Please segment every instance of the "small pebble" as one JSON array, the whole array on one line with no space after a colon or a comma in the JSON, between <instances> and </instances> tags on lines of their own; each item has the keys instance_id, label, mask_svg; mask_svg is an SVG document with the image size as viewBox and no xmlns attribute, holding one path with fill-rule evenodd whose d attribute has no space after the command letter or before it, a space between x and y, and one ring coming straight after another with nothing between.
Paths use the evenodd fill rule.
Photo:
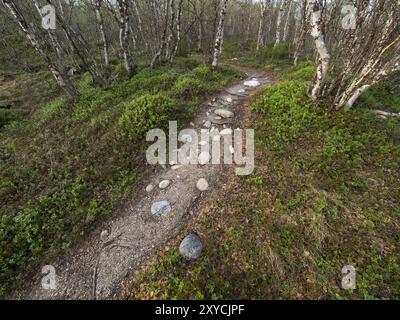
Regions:
<instances>
[{"instance_id":1,"label":"small pebble","mask_svg":"<svg viewBox=\"0 0 400 320\"><path fill-rule=\"evenodd\" d=\"M165 189L169 187L171 183L171 181L169 180L164 180L159 183L159 188L161 189Z\"/></svg>"},{"instance_id":2,"label":"small pebble","mask_svg":"<svg viewBox=\"0 0 400 320\"><path fill-rule=\"evenodd\" d=\"M208 182L204 178L200 178L202 179L198 179L200 180L198 181L196 186L199 191L203 192L208 190L209 186Z\"/></svg>"},{"instance_id":3,"label":"small pebble","mask_svg":"<svg viewBox=\"0 0 400 320\"><path fill-rule=\"evenodd\" d=\"M150 193L150 192L154 190L154 185L150 184L146 187L146 192Z\"/></svg>"}]
</instances>

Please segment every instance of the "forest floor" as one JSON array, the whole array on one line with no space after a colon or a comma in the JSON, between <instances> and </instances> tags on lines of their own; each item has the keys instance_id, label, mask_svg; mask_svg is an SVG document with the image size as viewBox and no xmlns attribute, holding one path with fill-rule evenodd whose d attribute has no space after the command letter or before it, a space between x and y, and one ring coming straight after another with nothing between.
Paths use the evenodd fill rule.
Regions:
<instances>
[{"instance_id":1,"label":"forest floor","mask_svg":"<svg viewBox=\"0 0 400 320\"><path fill-rule=\"evenodd\" d=\"M54 101L39 114L41 120L30 135L36 137L32 144L37 150L32 151L19 141L24 132L19 126L6 128L18 137L4 140L3 150L25 155L9 163L9 176L23 176L26 164L16 165L38 152L46 157L28 163L34 167L50 163L51 181L57 176L57 192L52 195L43 186L44 199L27 211L13 222L3 221L4 226L13 225L18 238L1 240L6 244L12 241L25 250L23 244L28 240L33 254L40 239L36 230L54 229L54 233L44 234L54 240L56 249L65 244L69 248L75 235L84 230L85 240L56 259L51 256L45 262L56 267L58 287L55 291L42 290L39 268L21 290L14 293L13 298L68 298L91 299L112 298L135 299L381 299L400 298L400 130L398 118L380 118L370 110L399 111L400 94L392 84L380 83L361 97L353 111L331 112L327 106L317 106L305 95L315 72L313 64L305 62L294 68L284 61L274 66L245 57L233 60L248 74L245 78L214 95L207 89L207 82L216 89L237 78L239 73L226 68L219 74L190 61L184 61L185 68L154 71L144 70L136 77L106 93L91 89L84 83L84 101L70 109L62 109L63 101ZM138 173L146 167L134 154L145 147L126 143L139 133L130 125L144 119L142 133L158 125L152 119L173 119L172 113L180 123L192 123L192 128L202 128L216 107L235 112L232 124L221 122L215 127L254 128L256 135L256 170L250 177L237 177L232 166L170 167ZM204 246L201 258L187 262L178 251L179 243L190 233L198 234ZM356 290L343 290L343 266L353 266L356 271ZM158 217L151 214L151 206L157 201L169 201L172 210L166 215ZM135 101L135 108L149 106L134 119L125 101ZM243 87L244 81L254 78L266 85L253 90ZM170 113L156 110L160 101L169 105L178 100L178 113L173 106ZM207 178L210 190L200 193L195 187L199 178ZM4 174L1 192L12 195L13 186ZM27 261L23 252L9 258L21 265ZM36 212L60 219L47 221L37 220ZM55 147L67 133L76 139L67 139L62 148ZM77 170L80 175L56 174L59 170ZM170 185L162 191L157 185L162 180L170 180ZM40 152L52 146L60 155ZM154 188L149 193L145 189L150 183ZM5 204L13 204L16 200L10 197ZM67 163L57 163L60 158L69 159ZM92 221L100 221L93 232ZM109 110L110 100L118 105ZM36 198L37 190L28 195ZM111 184L104 177L114 178ZM1 252L8 258L8 250ZM81 156L73 158L74 151ZM41 255L46 251L39 246ZM30 220L23 220L27 213ZM121 202L126 205L114 207ZM82 199L93 199L90 203Z\"/></svg>"},{"instance_id":2,"label":"forest floor","mask_svg":"<svg viewBox=\"0 0 400 320\"><path fill-rule=\"evenodd\" d=\"M122 288L126 287L123 282L134 271L138 271L153 253L159 252L169 240L174 239L179 233L199 212L198 207L207 202L206 199L221 188L221 181L227 166L219 165L171 166L162 168L140 184L134 194L112 219L101 226L85 241L50 264L55 267L57 278L57 290L44 290L41 286L42 273L36 274L23 290L19 290L13 297L20 299L103 299L119 296ZM235 83L216 94L208 97L198 108L191 122L191 129L197 130L209 128L221 130L228 128L247 129L242 122L248 109L249 99L261 86L270 83L273 78L264 71L235 67L246 75L245 79ZM167 200L171 206L171 211L164 215L152 214L151 210L152 204ZM221 119L213 113L218 109L228 110L234 113L234 118ZM209 186L208 192L201 192L195 187L200 178L207 179ZM162 181L169 181L170 185L164 190L157 186ZM256 88L243 85L250 80L259 82ZM145 190L148 185L154 188L149 192Z\"/></svg>"},{"instance_id":3,"label":"forest floor","mask_svg":"<svg viewBox=\"0 0 400 320\"><path fill-rule=\"evenodd\" d=\"M303 63L297 67L285 67L278 70L276 83L264 89L249 102L243 126L256 128L256 170L250 177L238 177L227 169L221 185L199 206L196 215L177 237L169 242L163 251L132 277L120 297L130 299L400 299L400 131L398 119L379 118L369 110L377 108L389 111L398 111L399 94L394 93L392 84L380 84L362 97L354 110L333 113L325 106L317 106L304 94L312 82L314 67L309 63ZM180 242L189 233L195 233L204 241L203 255L196 261L184 260L177 249ZM347 275L341 272L345 266L354 267L356 288L348 290L342 287L342 280ZM253 61L244 60L247 65L255 65Z\"/></svg>"}]
</instances>

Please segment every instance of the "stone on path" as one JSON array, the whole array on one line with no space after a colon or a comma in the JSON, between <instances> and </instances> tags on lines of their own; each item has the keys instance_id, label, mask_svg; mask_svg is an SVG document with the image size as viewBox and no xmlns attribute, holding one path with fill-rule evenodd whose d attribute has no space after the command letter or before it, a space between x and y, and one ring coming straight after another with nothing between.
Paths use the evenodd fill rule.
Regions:
<instances>
[{"instance_id":1,"label":"stone on path","mask_svg":"<svg viewBox=\"0 0 400 320\"><path fill-rule=\"evenodd\" d=\"M218 109L213 112L218 116L221 116L223 118L232 118L234 117L234 113L228 110L224 109Z\"/></svg>"},{"instance_id":2,"label":"stone on path","mask_svg":"<svg viewBox=\"0 0 400 320\"><path fill-rule=\"evenodd\" d=\"M245 86L250 87L257 87L261 85L261 83L257 80L248 80L250 81L245 81L244 84Z\"/></svg>"},{"instance_id":3,"label":"stone on path","mask_svg":"<svg viewBox=\"0 0 400 320\"><path fill-rule=\"evenodd\" d=\"M168 214L172 209L171 205L169 201L162 201L154 203L153 204L151 208L151 213L154 215L160 215L160 216Z\"/></svg>"},{"instance_id":4,"label":"stone on path","mask_svg":"<svg viewBox=\"0 0 400 320\"><path fill-rule=\"evenodd\" d=\"M208 163L209 162L211 157L209 152L205 151L201 153L200 154L198 158L198 161L200 165L204 165Z\"/></svg>"},{"instance_id":5,"label":"stone on path","mask_svg":"<svg viewBox=\"0 0 400 320\"><path fill-rule=\"evenodd\" d=\"M146 187L146 192L149 193L154 190L154 185L150 184Z\"/></svg>"},{"instance_id":6,"label":"stone on path","mask_svg":"<svg viewBox=\"0 0 400 320\"><path fill-rule=\"evenodd\" d=\"M183 165L174 165L170 168L173 170L174 170L174 171L179 169L183 167Z\"/></svg>"},{"instance_id":7,"label":"stone on path","mask_svg":"<svg viewBox=\"0 0 400 320\"><path fill-rule=\"evenodd\" d=\"M211 121L207 120L204 124L204 127L209 129L210 128L212 124Z\"/></svg>"},{"instance_id":8,"label":"stone on path","mask_svg":"<svg viewBox=\"0 0 400 320\"><path fill-rule=\"evenodd\" d=\"M171 183L171 181L169 180L164 180L159 183L159 188L161 189L165 189L169 187Z\"/></svg>"},{"instance_id":9,"label":"stone on path","mask_svg":"<svg viewBox=\"0 0 400 320\"><path fill-rule=\"evenodd\" d=\"M109 234L108 230L103 230L100 235L101 242L102 240L103 242L107 240L109 236Z\"/></svg>"},{"instance_id":10,"label":"stone on path","mask_svg":"<svg viewBox=\"0 0 400 320\"><path fill-rule=\"evenodd\" d=\"M199 179L196 186L199 191L203 192L208 190L209 186L209 185L206 179L202 178L200 179Z\"/></svg>"},{"instance_id":11,"label":"stone on path","mask_svg":"<svg viewBox=\"0 0 400 320\"><path fill-rule=\"evenodd\" d=\"M198 259L201 255L203 249L203 245L200 238L196 235L194 234L190 234L184 239L180 245L179 250L180 254L186 259L190 260L194 260Z\"/></svg>"}]
</instances>

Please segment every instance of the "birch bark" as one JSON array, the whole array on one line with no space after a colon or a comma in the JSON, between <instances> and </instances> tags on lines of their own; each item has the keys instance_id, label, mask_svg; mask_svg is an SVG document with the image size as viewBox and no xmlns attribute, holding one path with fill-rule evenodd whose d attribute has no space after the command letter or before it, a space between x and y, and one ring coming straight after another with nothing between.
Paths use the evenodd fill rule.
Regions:
<instances>
[{"instance_id":1,"label":"birch bark","mask_svg":"<svg viewBox=\"0 0 400 320\"><path fill-rule=\"evenodd\" d=\"M223 3L220 14L220 18L218 27L215 41L213 59L212 63L212 67L214 68L218 67L219 61L219 56L221 52L221 46L223 42L224 31L224 27L227 9L228 0L224 0Z\"/></svg>"},{"instance_id":2,"label":"birch bark","mask_svg":"<svg viewBox=\"0 0 400 320\"><path fill-rule=\"evenodd\" d=\"M109 66L109 47L107 38L105 33L103 16L101 10L102 0L94 0L94 6L96 14L96 18L101 38L101 40L103 48L104 62L107 69Z\"/></svg>"},{"instance_id":3,"label":"birch bark","mask_svg":"<svg viewBox=\"0 0 400 320\"><path fill-rule=\"evenodd\" d=\"M264 30L265 18L269 1L270 0L262 0L261 3L260 20L258 32L257 45L256 50L258 53L260 49L264 44Z\"/></svg>"},{"instance_id":4,"label":"birch bark","mask_svg":"<svg viewBox=\"0 0 400 320\"><path fill-rule=\"evenodd\" d=\"M31 44L38 53L45 61L48 67L58 84L65 92L69 98L74 99L78 98L78 94L74 87L63 77L60 71L56 65L47 54L41 46L35 35L28 26L28 25L25 19L17 5L14 0L2 0L3 4L8 8L11 14L15 19L19 25L20 29L31 43Z\"/></svg>"},{"instance_id":5,"label":"birch bark","mask_svg":"<svg viewBox=\"0 0 400 320\"><path fill-rule=\"evenodd\" d=\"M325 40L325 36L323 32L323 28L324 24L322 13L323 7L323 0L307 0L311 13L311 34L314 40L315 46L317 50L318 57L317 68L317 74L313 89L312 90L311 96L314 100L318 100L320 97L324 83L325 83L329 65L330 57Z\"/></svg>"}]
</instances>

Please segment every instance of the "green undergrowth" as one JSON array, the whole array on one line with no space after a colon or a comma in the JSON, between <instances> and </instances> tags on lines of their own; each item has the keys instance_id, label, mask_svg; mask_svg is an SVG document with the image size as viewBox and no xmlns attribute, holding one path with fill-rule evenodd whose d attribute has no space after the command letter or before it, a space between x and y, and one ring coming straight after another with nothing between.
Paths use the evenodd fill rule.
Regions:
<instances>
[{"instance_id":1,"label":"green undergrowth","mask_svg":"<svg viewBox=\"0 0 400 320\"><path fill-rule=\"evenodd\" d=\"M172 65L154 69L142 68L132 79L113 84L112 88L106 91L93 87L89 76L85 74L80 77L78 88L81 96L77 102L71 104L62 96L42 105L38 105L29 116L13 119L0 130L0 296L40 264L49 261L61 251L68 249L90 232L97 222L109 217L118 204L131 194L140 179L148 174L150 168L145 165L145 134L151 128L166 128L169 120L177 120L182 127L189 121L201 99L231 81L240 77L240 72L228 67L213 71L191 58L180 58Z\"/></svg>"},{"instance_id":2,"label":"green undergrowth","mask_svg":"<svg viewBox=\"0 0 400 320\"><path fill-rule=\"evenodd\" d=\"M372 106L362 102L352 111L333 112L328 107L318 106L305 95L313 77L312 64L303 64L280 72L281 81L262 90L251 104L256 132L256 170L252 176L231 178L223 195L215 196L211 207L201 211L198 223L190 230L199 234L204 242L204 253L198 261L189 262L182 259L176 249L169 250L160 261L143 271L137 285L133 287L130 298L193 299L400 299L400 128L378 117L369 111ZM356 268L356 289L348 291L341 288L342 268L350 264ZM381 88L374 88L363 98L390 101L399 97L380 96Z\"/></svg>"},{"instance_id":3,"label":"green undergrowth","mask_svg":"<svg viewBox=\"0 0 400 320\"><path fill-rule=\"evenodd\" d=\"M225 54L224 58L231 62L245 67L267 69L275 69L279 70L288 66L292 63L291 51L287 44L283 43L279 44L276 46L273 44L268 44L265 46L260 48L258 52L256 51L256 47L255 43L251 43L247 48L240 47L228 54ZM236 45L230 44L231 47Z\"/></svg>"}]
</instances>

